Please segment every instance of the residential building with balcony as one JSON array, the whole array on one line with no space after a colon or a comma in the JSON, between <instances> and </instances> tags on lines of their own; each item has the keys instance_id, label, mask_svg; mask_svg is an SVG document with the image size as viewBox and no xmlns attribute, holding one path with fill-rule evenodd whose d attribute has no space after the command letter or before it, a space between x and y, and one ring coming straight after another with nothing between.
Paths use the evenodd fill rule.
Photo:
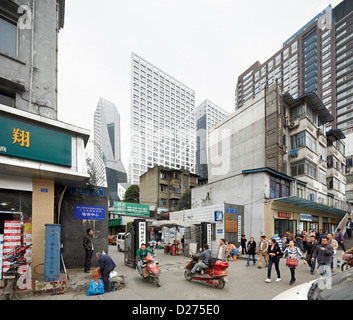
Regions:
<instances>
[{"instance_id":1,"label":"residential building with balcony","mask_svg":"<svg viewBox=\"0 0 353 320\"><path fill-rule=\"evenodd\" d=\"M220 122L209 134L209 184L192 189L192 208L216 205L224 202L244 206L244 220L245 234L256 238L263 234L268 236L281 235L287 230L294 231L312 228L318 229L325 228L331 233L347 212L351 212L350 206L346 203L345 192L345 164L343 136L339 130L326 131L326 125L333 121L333 117L315 93L306 93L294 99L289 93L283 94L279 85L275 83L260 93L252 100Z\"/></svg>"},{"instance_id":2,"label":"residential building with balcony","mask_svg":"<svg viewBox=\"0 0 353 320\"><path fill-rule=\"evenodd\" d=\"M150 210L155 213L155 216L163 212L175 211L184 192L197 186L198 184L198 176L185 170L172 169L162 166L156 166L144 174L140 178L140 203L150 205Z\"/></svg>"}]
</instances>

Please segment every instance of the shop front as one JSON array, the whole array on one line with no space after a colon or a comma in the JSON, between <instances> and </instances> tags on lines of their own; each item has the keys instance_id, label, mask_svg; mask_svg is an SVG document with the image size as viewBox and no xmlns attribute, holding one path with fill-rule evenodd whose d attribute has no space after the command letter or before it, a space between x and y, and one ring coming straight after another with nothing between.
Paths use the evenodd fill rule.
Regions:
<instances>
[{"instance_id":1,"label":"shop front","mask_svg":"<svg viewBox=\"0 0 353 320\"><path fill-rule=\"evenodd\" d=\"M0 242L0 275L6 270L6 254L20 244L34 244L28 251L27 263L33 264L32 272L33 278L38 277L33 268L44 264L45 240L45 224L53 224L58 223L59 203L63 188L70 186L80 186L88 180L84 150L89 138L89 131L71 125L16 109L0 105L0 238L4 240Z\"/></svg>"},{"instance_id":2,"label":"shop front","mask_svg":"<svg viewBox=\"0 0 353 320\"><path fill-rule=\"evenodd\" d=\"M270 236L276 235L280 237L288 231L294 235L298 230L301 232L305 230L314 230L318 233L321 228L328 233L334 233L335 229L346 213L345 211L296 197L288 197L286 198L276 199L265 205L265 223L266 229L265 234L272 235Z\"/></svg>"}]
</instances>

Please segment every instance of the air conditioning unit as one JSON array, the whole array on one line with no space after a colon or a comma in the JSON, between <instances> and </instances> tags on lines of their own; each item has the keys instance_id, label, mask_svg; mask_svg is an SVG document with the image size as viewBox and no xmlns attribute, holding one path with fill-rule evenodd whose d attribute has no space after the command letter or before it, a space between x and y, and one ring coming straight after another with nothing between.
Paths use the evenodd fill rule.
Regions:
<instances>
[{"instance_id":1,"label":"air conditioning unit","mask_svg":"<svg viewBox=\"0 0 353 320\"><path fill-rule=\"evenodd\" d=\"M299 121L292 121L289 125L289 129L293 129L299 126Z\"/></svg>"},{"instance_id":2,"label":"air conditioning unit","mask_svg":"<svg viewBox=\"0 0 353 320\"><path fill-rule=\"evenodd\" d=\"M319 135L323 135L323 131L322 128L318 128L317 132L318 132Z\"/></svg>"},{"instance_id":3,"label":"air conditioning unit","mask_svg":"<svg viewBox=\"0 0 353 320\"><path fill-rule=\"evenodd\" d=\"M289 119L286 117L284 120L284 125L285 127L289 127L290 123Z\"/></svg>"}]
</instances>

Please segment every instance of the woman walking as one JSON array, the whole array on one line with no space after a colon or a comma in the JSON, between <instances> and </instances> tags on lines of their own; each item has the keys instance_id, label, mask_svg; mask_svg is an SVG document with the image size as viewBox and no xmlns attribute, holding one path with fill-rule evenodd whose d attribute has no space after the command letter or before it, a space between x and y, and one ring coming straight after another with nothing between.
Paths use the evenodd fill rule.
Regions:
<instances>
[{"instance_id":1,"label":"woman walking","mask_svg":"<svg viewBox=\"0 0 353 320\"><path fill-rule=\"evenodd\" d=\"M291 277L290 284L291 285L296 281L295 274L295 270L298 265L298 258L300 257L304 262L304 264L307 264L301 251L298 247L295 247L294 241L291 240L289 243L289 247L288 247L284 250L283 254L288 254L287 261L286 259L286 264L289 268L291 273Z\"/></svg>"},{"instance_id":2,"label":"woman walking","mask_svg":"<svg viewBox=\"0 0 353 320\"><path fill-rule=\"evenodd\" d=\"M270 241L270 244L268 248L268 257L269 255L268 264L268 272L267 279L264 281L268 283L271 282L271 272L272 266L274 263L277 274L277 278L276 281L281 281L279 266L280 257L282 256L281 250L278 244L275 239L272 238Z\"/></svg>"},{"instance_id":3,"label":"woman walking","mask_svg":"<svg viewBox=\"0 0 353 320\"><path fill-rule=\"evenodd\" d=\"M246 266L249 266L250 260L250 255L252 255L253 260L253 264L254 266L256 262L255 258L256 250L256 242L255 242L253 237L251 237L250 240L247 245L247 251L248 255L247 264Z\"/></svg>"}]
</instances>

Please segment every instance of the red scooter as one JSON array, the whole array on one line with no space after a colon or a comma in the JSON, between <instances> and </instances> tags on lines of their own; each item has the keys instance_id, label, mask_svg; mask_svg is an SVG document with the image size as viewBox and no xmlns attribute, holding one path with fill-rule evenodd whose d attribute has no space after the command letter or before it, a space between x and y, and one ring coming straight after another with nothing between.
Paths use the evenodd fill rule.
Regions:
<instances>
[{"instance_id":1,"label":"red scooter","mask_svg":"<svg viewBox=\"0 0 353 320\"><path fill-rule=\"evenodd\" d=\"M194 266L198 261L198 258L192 258L185 268L184 276L187 281L196 280L204 282L209 285L213 286L219 289L223 289L225 287L225 283L228 282L227 276L229 271L225 270L229 267L229 262L224 262L219 260L215 262L213 266L203 270L199 274L198 272L191 276L191 271Z\"/></svg>"},{"instance_id":2,"label":"red scooter","mask_svg":"<svg viewBox=\"0 0 353 320\"><path fill-rule=\"evenodd\" d=\"M341 269L343 271L347 270L347 269L352 267L353 265L353 255L351 254L344 253L342 257L342 258L345 262L342 264Z\"/></svg>"},{"instance_id":3,"label":"red scooter","mask_svg":"<svg viewBox=\"0 0 353 320\"><path fill-rule=\"evenodd\" d=\"M153 257L152 255L148 255L143 261L143 263L141 266L142 271L144 279L144 280L148 280L151 282L155 282L158 287L160 287L160 282L159 277L160 273L159 266L159 262L157 261L150 261L154 258ZM138 267L137 265L136 268L139 274L140 274Z\"/></svg>"}]
</instances>

